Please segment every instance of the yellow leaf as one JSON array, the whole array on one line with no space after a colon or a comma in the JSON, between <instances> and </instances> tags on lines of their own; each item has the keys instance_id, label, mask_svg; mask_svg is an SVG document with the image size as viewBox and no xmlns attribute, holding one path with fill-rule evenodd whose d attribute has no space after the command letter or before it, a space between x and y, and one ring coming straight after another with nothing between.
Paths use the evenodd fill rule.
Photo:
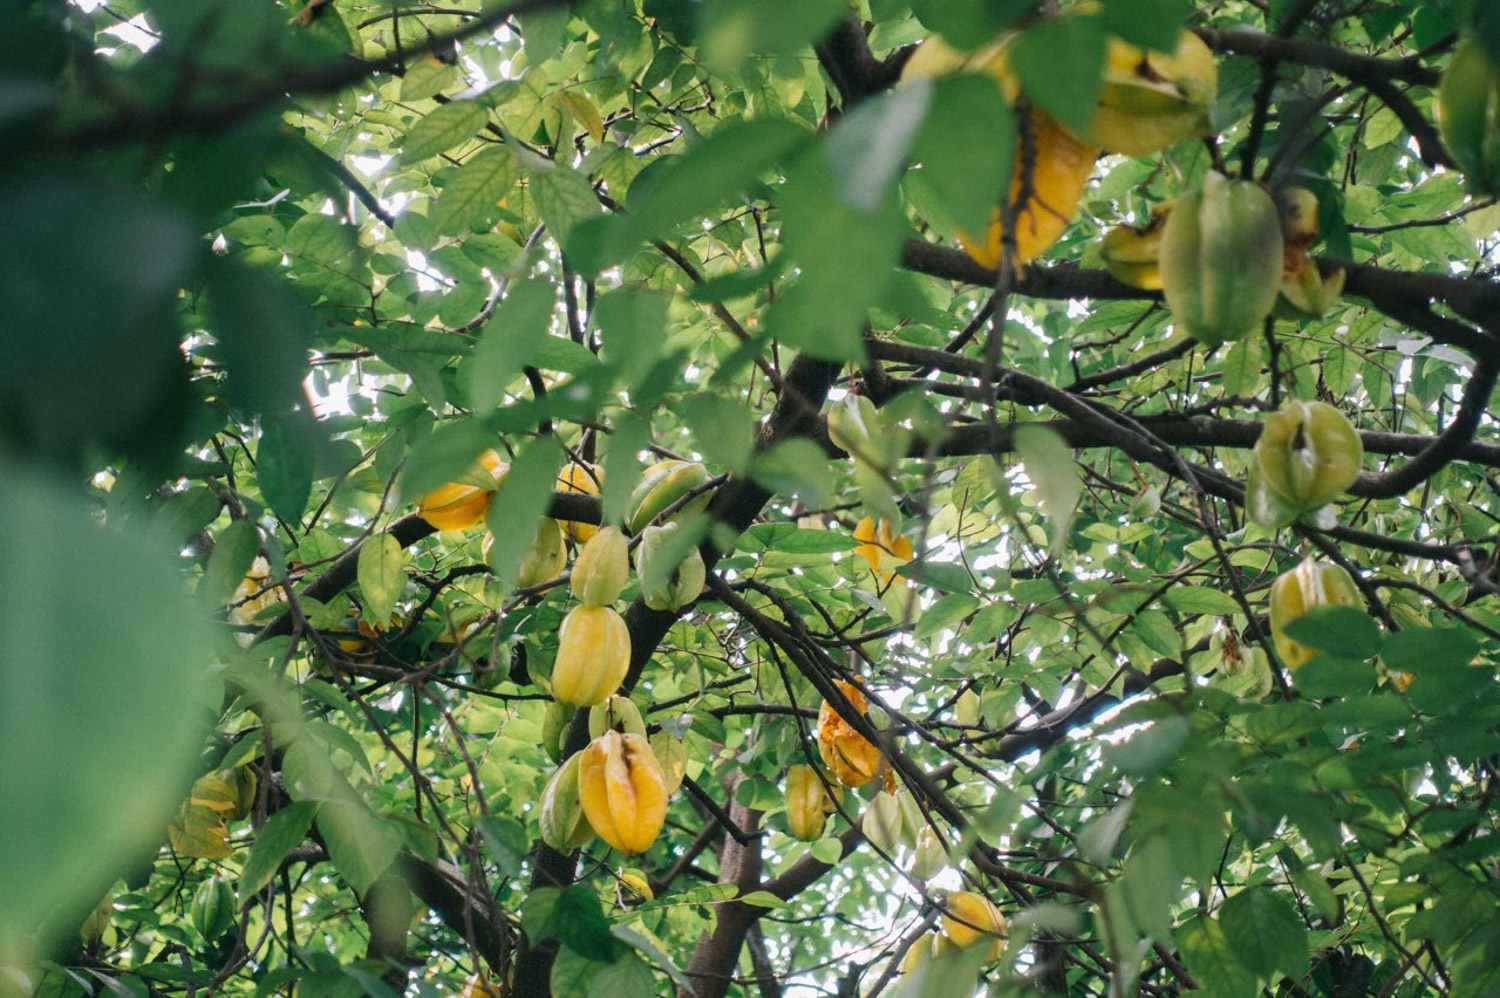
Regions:
<instances>
[{"instance_id":1,"label":"yellow leaf","mask_svg":"<svg viewBox=\"0 0 1500 998\"><path fill-rule=\"evenodd\" d=\"M188 804L179 810L177 818L168 828L168 838L173 849L180 854L189 858L220 859L230 856L233 851L228 843L228 828L218 814L212 809L198 804Z\"/></svg>"},{"instance_id":2,"label":"yellow leaf","mask_svg":"<svg viewBox=\"0 0 1500 998\"><path fill-rule=\"evenodd\" d=\"M217 774L211 773L200 778L194 783L190 793L189 804L204 807L221 814L230 813L236 810L239 800L237 789Z\"/></svg>"},{"instance_id":3,"label":"yellow leaf","mask_svg":"<svg viewBox=\"0 0 1500 998\"><path fill-rule=\"evenodd\" d=\"M599 111L587 97L575 91L565 90L557 94L557 100L588 133L597 142L602 141L604 132L603 121Z\"/></svg>"}]
</instances>

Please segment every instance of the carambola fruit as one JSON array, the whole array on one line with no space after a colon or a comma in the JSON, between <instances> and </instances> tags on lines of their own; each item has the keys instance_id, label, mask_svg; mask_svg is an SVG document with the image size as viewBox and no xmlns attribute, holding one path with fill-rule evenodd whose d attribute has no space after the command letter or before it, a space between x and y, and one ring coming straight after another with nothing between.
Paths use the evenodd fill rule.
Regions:
<instances>
[{"instance_id":1,"label":"carambola fruit","mask_svg":"<svg viewBox=\"0 0 1500 998\"><path fill-rule=\"evenodd\" d=\"M1163 291L1177 327L1211 348L1242 338L1260 326L1272 310L1280 291L1283 265L1283 240L1276 206L1264 188L1252 181L1232 180L1210 170L1201 188L1177 198L1164 226L1159 265Z\"/></svg>"},{"instance_id":2,"label":"carambola fruit","mask_svg":"<svg viewBox=\"0 0 1500 998\"><path fill-rule=\"evenodd\" d=\"M1329 504L1348 489L1358 476L1363 455L1363 443L1350 421L1337 409L1323 402L1292 400L1279 411L1268 416L1255 446L1247 483L1247 512L1252 521L1266 529L1277 529L1301 518L1320 527L1330 527L1336 522Z\"/></svg>"},{"instance_id":3,"label":"carambola fruit","mask_svg":"<svg viewBox=\"0 0 1500 998\"><path fill-rule=\"evenodd\" d=\"M1316 656L1317 649L1294 640L1285 633L1286 626L1316 606L1336 606L1363 607L1363 601L1353 578L1341 566L1309 557L1292 569L1284 573L1273 582L1270 597L1270 623L1276 651L1288 669L1295 670Z\"/></svg>"},{"instance_id":4,"label":"carambola fruit","mask_svg":"<svg viewBox=\"0 0 1500 998\"><path fill-rule=\"evenodd\" d=\"M659 834L665 819L668 795L663 772L646 739L639 735L607 731L584 749L579 766L579 793L585 815L597 834L614 848L626 854L638 854L647 850Z\"/></svg>"},{"instance_id":5,"label":"carambola fruit","mask_svg":"<svg viewBox=\"0 0 1500 998\"><path fill-rule=\"evenodd\" d=\"M483 521L490 496L505 476L507 469L498 453L488 449L479 459L474 468L459 481L449 482L419 497L416 502L418 515L438 530L458 530L471 528Z\"/></svg>"},{"instance_id":6,"label":"carambola fruit","mask_svg":"<svg viewBox=\"0 0 1500 998\"><path fill-rule=\"evenodd\" d=\"M552 696L559 702L577 707L592 706L614 693L622 683L629 666L631 644L629 632L622 618L612 608L601 606L577 606L567 614L559 630L558 649L551 676Z\"/></svg>"}]
</instances>

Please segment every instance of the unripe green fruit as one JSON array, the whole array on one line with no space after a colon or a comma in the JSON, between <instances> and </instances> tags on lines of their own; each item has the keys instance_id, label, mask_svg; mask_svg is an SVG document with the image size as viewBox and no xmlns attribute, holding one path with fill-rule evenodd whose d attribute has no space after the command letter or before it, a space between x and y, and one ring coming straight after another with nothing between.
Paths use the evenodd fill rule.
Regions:
<instances>
[{"instance_id":1,"label":"unripe green fruit","mask_svg":"<svg viewBox=\"0 0 1500 998\"><path fill-rule=\"evenodd\" d=\"M698 549L692 546L675 565L667 565L679 526L675 522L663 526L645 528L635 554L636 571L642 600L652 609L676 612L696 600L702 592L706 579L706 566Z\"/></svg>"},{"instance_id":2,"label":"unripe green fruit","mask_svg":"<svg viewBox=\"0 0 1500 998\"><path fill-rule=\"evenodd\" d=\"M1282 286L1283 240L1278 212L1269 194L1255 182L1228 179L1211 170L1200 189L1177 198L1163 230L1160 263L1162 287L1176 324L1194 338L1213 348L1244 337L1262 323L1271 312Z\"/></svg>"},{"instance_id":3,"label":"unripe green fruit","mask_svg":"<svg viewBox=\"0 0 1500 998\"><path fill-rule=\"evenodd\" d=\"M561 763L563 756L563 747L569 726L576 711L574 707L553 700L548 703L544 715L542 727L542 741L544 749L549 757L555 763Z\"/></svg>"},{"instance_id":4,"label":"unripe green fruit","mask_svg":"<svg viewBox=\"0 0 1500 998\"><path fill-rule=\"evenodd\" d=\"M856 460L883 469L887 469L888 463L881 418L873 402L867 396L850 394L830 407L827 421L829 436L833 443Z\"/></svg>"},{"instance_id":5,"label":"unripe green fruit","mask_svg":"<svg viewBox=\"0 0 1500 998\"><path fill-rule=\"evenodd\" d=\"M569 583L574 596L587 606L607 606L618 599L628 577L629 569L628 542L622 533L615 527L603 527L584 545L574 562Z\"/></svg>"},{"instance_id":6,"label":"unripe green fruit","mask_svg":"<svg viewBox=\"0 0 1500 998\"><path fill-rule=\"evenodd\" d=\"M1279 576L1272 585L1270 600L1270 623L1277 654L1289 669L1295 670L1317 655L1317 650L1290 638L1285 632L1286 626L1314 607L1339 605L1358 608L1363 606L1363 600L1353 578L1340 566L1308 557L1293 569Z\"/></svg>"},{"instance_id":7,"label":"unripe green fruit","mask_svg":"<svg viewBox=\"0 0 1500 998\"><path fill-rule=\"evenodd\" d=\"M978 724L980 719L980 697L970 688L963 691L956 700L954 705L956 721L960 724L966 726L973 726Z\"/></svg>"},{"instance_id":8,"label":"unripe green fruit","mask_svg":"<svg viewBox=\"0 0 1500 998\"><path fill-rule=\"evenodd\" d=\"M590 740L600 737L605 731L615 730L625 733L645 735L646 727L640 710L635 703L625 696L613 695L590 709L588 720Z\"/></svg>"},{"instance_id":9,"label":"unripe green fruit","mask_svg":"<svg viewBox=\"0 0 1500 998\"><path fill-rule=\"evenodd\" d=\"M191 918L195 927L206 940L214 940L224 934L234 922L234 891L226 880L216 876L204 881L195 892L190 908Z\"/></svg>"},{"instance_id":10,"label":"unripe green fruit","mask_svg":"<svg viewBox=\"0 0 1500 998\"><path fill-rule=\"evenodd\" d=\"M1293 401L1266 418L1265 426L1256 443L1247 486L1247 511L1253 522L1266 529L1277 529L1301 518L1321 527L1331 527L1335 522L1329 504L1350 487L1358 476L1363 454L1363 443L1353 426L1341 412L1326 403Z\"/></svg>"},{"instance_id":11,"label":"unripe green fruit","mask_svg":"<svg viewBox=\"0 0 1500 998\"><path fill-rule=\"evenodd\" d=\"M639 533L666 509L709 480L708 470L701 464L677 460L667 460L647 469L640 483L632 493L628 505L627 526L632 534ZM673 519L685 519L706 507L712 494L705 491L690 501L674 515Z\"/></svg>"},{"instance_id":12,"label":"unripe green fruit","mask_svg":"<svg viewBox=\"0 0 1500 998\"><path fill-rule=\"evenodd\" d=\"M870 842L886 854L894 854L903 837L904 827L900 804L895 794L881 790L867 805L861 820L861 831Z\"/></svg>"},{"instance_id":13,"label":"unripe green fruit","mask_svg":"<svg viewBox=\"0 0 1500 998\"><path fill-rule=\"evenodd\" d=\"M1459 42L1439 82L1436 106L1436 116L1443 143L1475 193L1494 194L1500 191L1500 105L1500 72L1490 60L1481 37L1473 34Z\"/></svg>"},{"instance_id":14,"label":"unripe green fruit","mask_svg":"<svg viewBox=\"0 0 1500 998\"><path fill-rule=\"evenodd\" d=\"M540 806L540 832L544 842L557 851L567 853L580 848L594 837L594 831L584 814L579 794L578 773L582 755L581 751L571 756L554 774L543 790Z\"/></svg>"},{"instance_id":15,"label":"unripe green fruit","mask_svg":"<svg viewBox=\"0 0 1500 998\"><path fill-rule=\"evenodd\" d=\"M522 557L516 585L521 588L528 588L560 577L567 563L567 550L561 525L554 518L543 518L539 525L535 538ZM490 537L486 538L484 555L487 562Z\"/></svg>"}]
</instances>

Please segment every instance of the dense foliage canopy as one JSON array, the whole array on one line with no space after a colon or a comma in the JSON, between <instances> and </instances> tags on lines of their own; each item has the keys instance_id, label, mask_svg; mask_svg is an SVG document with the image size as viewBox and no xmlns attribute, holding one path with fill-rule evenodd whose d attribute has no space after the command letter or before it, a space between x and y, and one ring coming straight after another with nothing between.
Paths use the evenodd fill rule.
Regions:
<instances>
[{"instance_id":1,"label":"dense foliage canopy","mask_svg":"<svg viewBox=\"0 0 1500 998\"><path fill-rule=\"evenodd\" d=\"M1473 0L449 0L20 0L0 13L0 995L159 994L646 996L1388 995L1500 995L1500 568L1500 445L1489 409L1499 367L1500 12ZM639 708L580 709L616 687Z\"/></svg>"}]
</instances>

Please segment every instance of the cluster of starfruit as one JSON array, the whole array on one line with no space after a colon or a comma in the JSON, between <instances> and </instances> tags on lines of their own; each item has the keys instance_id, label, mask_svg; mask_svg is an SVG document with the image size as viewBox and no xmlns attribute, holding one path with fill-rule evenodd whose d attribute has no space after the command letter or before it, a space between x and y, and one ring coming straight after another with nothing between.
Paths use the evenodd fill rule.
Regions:
<instances>
[{"instance_id":1,"label":"cluster of starfruit","mask_svg":"<svg viewBox=\"0 0 1500 998\"><path fill-rule=\"evenodd\" d=\"M588 707L589 744L563 761L544 789L539 815L542 840L559 851L575 850L597 836L622 853L637 854L651 847L665 820L668 799L683 781L686 758L681 742L662 732L649 739L639 706L618 692L630 667L631 644L628 627L612 605L620 597L630 572L629 545L622 530L608 525L594 531L575 558L568 584L577 602L561 623L550 682L553 700L544 716L543 742L551 757L561 761L566 734L576 708ZM708 471L696 463L671 461L650 468L630 499L626 523L641 536L635 557L642 599L653 608L675 611L693 602L701 592L707 572L697 547L682 548L679 519L700 511L707 502ZM652 525L665 515L667 523Z\"/></svg>"},{"instance_id":2,"label":"cluster of starfruit","mask_svg":"<svg viewBox=\"0 0 1500 998\"><path fill-rule=\"evenodd\" d=\"M1116 37L1109 37L1099 98L1086 131L1071 131L1035 104L1020 125L1020 136L1007 197L1014 217L1014 264L1018 267L1048 251L1069 224L1100 151L1136 156L1153 154L1181 140L1212 134L1212 110L1217 90L1217 67L1210 50L1194 33L1182 31L1171 53L1138 48ZM972 53L959 52L937 35L921 43L903 71L903 80L935 77L963 71L979 72L996 80L1012 105L1022 96L1022 86L1010 67L1010 50L1017 35L1007 35ZM967 252L982 266L997 267L1002 255L1002 212L997 208L983 240L962 232L955 233ZM1086 6L1067 16L1091 15Z\"/></svg>"},{"instance_id":3,"label":"cluster of starfruit","mask_svg":"<svg viewBox=\"0 0 1500 998\"><path fill-rule=\"evenodd\" d=\"M1289 318L1321 317L1339 300L1346 277L1343 268L1330 268L1325 275L1308 252L1317 235L1319 207L1315 194L1303 188L1286 188L1274 200L1262 185L1209 172L1200 188L1157 206L1144 227L1119 226L1106 232L1100 245L1105 266L1119 281L1144 290L1162 290L1177 327L1211 348L1247 337L1276 311Z\"/></svg>"}]
</instances>

